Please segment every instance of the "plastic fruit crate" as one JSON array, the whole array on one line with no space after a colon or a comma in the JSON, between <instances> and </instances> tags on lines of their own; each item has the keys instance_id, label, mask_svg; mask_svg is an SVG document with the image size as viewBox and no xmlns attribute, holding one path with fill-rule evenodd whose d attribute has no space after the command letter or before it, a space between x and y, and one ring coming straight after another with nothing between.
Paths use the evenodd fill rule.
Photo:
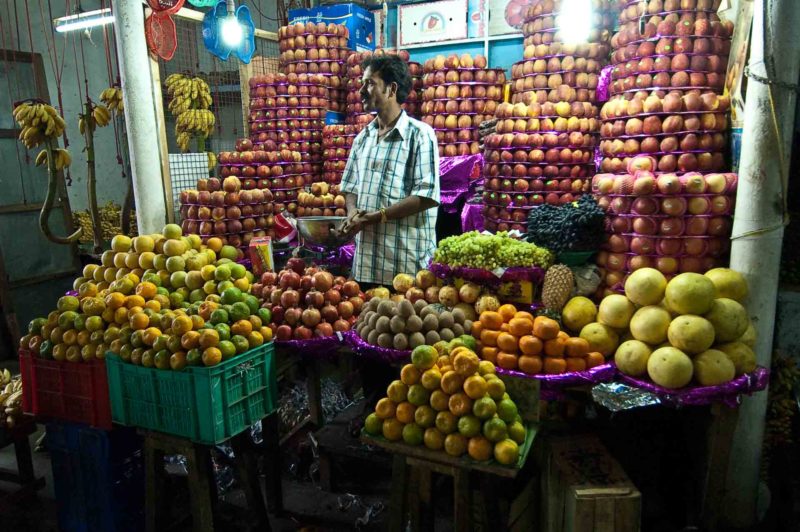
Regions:
<instances>
[{"instance_id":1,"label":"plastic fruit crate","mask_svg":"<svg viewBox=\"0 0 800 532\"><path fill-rule=\"evenodd\" d=\"M89 362L72 362L43 359L27 350L19 350L20 370L23 382L23 410L41 418L82 423L107 430L112 428L111 410L109 403L108 380L104 362L100 360Z\"/></svg>"},{"instance_id":2,"label":"plastic fruit crate","mask_svg":"<svg viewBox=\"0 0 800 532\"><path fill-rule=\"evenodd\" d=\"M144 529L144 468L141 437L137 435L135 429L120 427L107 431L71 423L54 422L47 424L45 441L51 460L59 529L66 532L137 532Z\"/></svg>"},{"instance_id":3,"label":"plastic fruit crate","mask_svg":"<svg viewBox=\"0 0 800 532\"><path fill-rule=\"evenodd\" d=\"M125 425L138 427L186 438L201 444L217 444L236 435L275 411L277 404L277 387L273 343L269 342L212 367L188 367L180 371L164 370L134 365L123 361L111 352L106 355L106 360L113 421Z\"/></svg>"}]
</instances>

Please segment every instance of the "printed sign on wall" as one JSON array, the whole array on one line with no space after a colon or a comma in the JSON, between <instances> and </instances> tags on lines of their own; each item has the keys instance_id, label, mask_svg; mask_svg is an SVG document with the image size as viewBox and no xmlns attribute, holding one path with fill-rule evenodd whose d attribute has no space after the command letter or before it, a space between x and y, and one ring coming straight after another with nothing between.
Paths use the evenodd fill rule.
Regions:
<instances>
[{"instance_id":1,"label":"printed sign on wall","mask_svg":"<svg viewBox=\"0 0 800 532\"><path fill-rule=\"evenodd\" d=\"M444 0L437 2L400 6L398 21L398 46L403 47L408 45L464 39L468 38L467 20L468 0Z\"/></svg>"}]
</instances>

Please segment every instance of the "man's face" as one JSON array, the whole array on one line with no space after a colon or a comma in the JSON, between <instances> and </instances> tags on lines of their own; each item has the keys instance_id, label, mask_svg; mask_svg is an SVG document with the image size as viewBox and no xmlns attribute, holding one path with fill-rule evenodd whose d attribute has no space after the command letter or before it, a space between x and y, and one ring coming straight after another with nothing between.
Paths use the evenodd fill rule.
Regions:
<instances>
[{"instance_id":1,"label":"man's face","mask_svg":"<svg viewBox=\"0 0 800 532\"><path fill-rule=\"evenodd\" d=\"M377 72L373 72L371 67L368 67L363 74L362 79L362 85L360 92L364 111L369 112L378 111L385 107L390 100L396 97L396 91L395 84L390 84L388 88Z\"/></svg>"}]
</instances>

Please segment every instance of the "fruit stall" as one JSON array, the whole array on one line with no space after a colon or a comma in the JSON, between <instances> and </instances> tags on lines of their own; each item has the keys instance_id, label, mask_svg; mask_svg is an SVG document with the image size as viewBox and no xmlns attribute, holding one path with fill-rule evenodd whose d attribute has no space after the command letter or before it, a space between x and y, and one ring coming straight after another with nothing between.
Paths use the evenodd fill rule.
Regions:
<instances>
[{"instance_id":1,"label":"fruit stall","mask_svg":"<svg viewBox=\"0 0 800 532\"><path fill-rule=\"evenodd\" d=\"M742 520L732 508L757 507L745 487L783 488L797 465L774 466L796 450L799 366L773 342L776 299L768 250L754 262L752 242L784 225L756 224L761 203L787 207L788 184L778 200L754 189L753 155L738 135L753 117L744 96L757 98L756 84L786 86L743 71L749 54L764 54L748 37L764 22L749 3L714 0L540 0L391 2L376 10L349 2L288 11L283 3L178 1L103 7L96 17L76 14L90 29L105 23L101 43L121 80L92 100L86 79L76 110L57 100L33 93L12 99L10 141L47 175L47 193L37 207L44 246L72 250L68 285L37 302L48 309L17 323L0 254L0 302L16 356L0 365L0 455L16 453L17 471L0 470L0 480L19 485L0 507L32 530L39 525L37 494L56 500L41 512L61 530L167 530L169 524L205 531L252 527L390 530L517 530L566 531L688 529L727 530ZM430 141L435 243L415 268L392 262L409 244L397 224L375 256L349 228L357 216L353 181L366 171L383 176L375 195L381 224L398 222L387 215L392 160L373 160L382 144L405 140L399 128L377 136L392 101ZM105 167L96 168L110 123L129 156L130 190L125 199L97 208ZM365 95L369 62L382 57L402 73L378 105ZM72 191L67 123L71 111L85 147L85 192ZM81 197L74 234L48 221L56 199L72 218L65 187ZM777 144L783 147L776 100L769 94ZM38 460L28 441L37 433L48 458ZM781 147L776 157L785 177L790 154ZM775 500L769 518L795 510ZM136 80L136 68L149 64L150 80ZM409 162L403 186L418 178ZM182 24L203 36L194 44ZM10 249L0 231L0 250Z\"/></svg>"}]
</instances>

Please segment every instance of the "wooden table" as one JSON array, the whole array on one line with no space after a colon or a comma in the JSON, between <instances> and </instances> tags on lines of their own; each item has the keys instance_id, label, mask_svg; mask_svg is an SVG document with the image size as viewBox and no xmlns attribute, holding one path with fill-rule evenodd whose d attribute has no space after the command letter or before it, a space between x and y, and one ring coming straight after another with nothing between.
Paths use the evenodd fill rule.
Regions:
<instances>
[{"instance_id":1,"label":"wooden table","mask_svg":"<svg viewBox=\"0 0 800 532\"><path fill-rule=\"evenodd\" d=\"M392 488L390 498L389 531L394 532L405 531L406 512L409 516L412 530L433 530L432 512L434 496L431 486L432 473L451 476L453 480L454 498L453 520L455 532L465 532L478 529L486 530L500 526L505 521L501 518L496 488L498 482L514 480L526 462L538 429L534 424L526 429L529 433L525 444L520 447L521 456L517 467L504 466L493 462L476 462L467 457L453 457L442 451L433 451L421 446L411 446L401 442L394 442L362 434L361 440L365 443L379 447L393 454ZM422 505L429 511L422 512Z\"/></svg>"}]
</instances>

